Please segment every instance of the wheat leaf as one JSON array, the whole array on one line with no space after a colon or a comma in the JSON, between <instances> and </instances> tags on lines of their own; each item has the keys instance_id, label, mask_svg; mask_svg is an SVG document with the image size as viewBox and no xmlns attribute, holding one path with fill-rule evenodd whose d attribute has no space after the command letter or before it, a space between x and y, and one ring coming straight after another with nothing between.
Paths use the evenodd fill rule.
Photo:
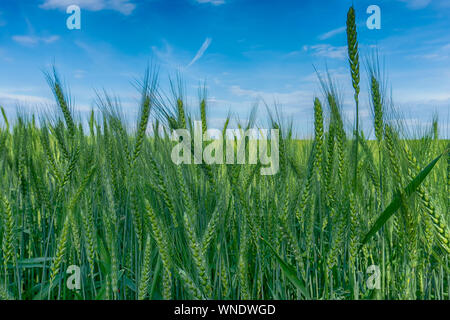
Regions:
<instances>
[{"instance_id":1,"label":"wheat leaf","mask_svg":"<svg viewBox=\"0 0 450 320\"><path fill-rule=\"evenodd\" d=\"M393 214L399 209L401 202L400 194L397 193L392 201L388 206L381 214L377 220L369 231L365 236L362 241L360 248L369 241L369 239L379 231ZM405 195L407 198L411 196L431 171L436 164L442 156L448 152L447 150L432 161L408 184L404 190Z\"/></svg>"}]
</instances>

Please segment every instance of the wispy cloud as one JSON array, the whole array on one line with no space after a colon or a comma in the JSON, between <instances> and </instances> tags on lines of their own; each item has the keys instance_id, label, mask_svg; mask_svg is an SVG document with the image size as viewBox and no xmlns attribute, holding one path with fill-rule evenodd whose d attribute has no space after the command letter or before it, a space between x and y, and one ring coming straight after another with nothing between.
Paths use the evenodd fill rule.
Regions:
<instances>
[{"instance_id":1,"label":"wispy cloud","mask_svg":"<svg viewBox=\"0 0 450 320\"><path fill-rule=\"evenodd\" d=\"M39 6L43 9L57 9L66 10L67 7L71 5L78 5L82 9L92 11L111 10L119 12L125 15L130 15L134 10L137 6L130 0L44 0L44 2Z\"/></svg>"},{"instance_id":2,"label":"wispy cloud","mask_svg":"<svg viewBox=\"0 0 450 320\"><path fill-rule=\"evenodd\" d=\"M177 70L183 68L183 67L185 63L186 59L184 61L177 56L174 52L172 45L168 43L164 38L162 41L162 45L160 46L152 46L152 51L154 55L157 59L159 64L163 65L168 68L171 69L175 69ZM181 64L180 61L183 61Z\"/></svg>"},{"instance_id":3,"label":"wispy cloud","mask_svg":"<svg viewBox=\"0 0 450 320\"><path fill-rule=\"evenodd\" d=\"M4 12L0 11L0 27L5 26L6 24L6 22L3 17L3 13Z\"/></svg>"},{"instance_id":4,"label":"wispy cloud","mask_svg":"<svg viewBox=\"0 0 450 320\"><path fill-rule=\"evenodd\" d=\"M0 59L4 61L9 62L13 61L13 59L9 57L9 56L4 48L0 47Z\"/></svg>"},{"instance_id":5,"label":"wispy cloud","mask_svg":"<svg viewBox=\"0 0 450 320\"><path fill-rule=\"evenodd\" d=\"M332 68L324 70L318 70L307 75L301 77L301 81L308 83L312 83L319 84L319 77L323 79L325 79L330 75L333 81L335 81L344 82L348 80L347 78L348 76L348 72L347 68L343 67L339 67L337 68Z\"/></svg>"},{"instance_id":6,"label":"wispy cloud","mask_svg":"<svg viewBox=\"0 0 450 320\"><path fill-rule=\"evenodd\" d=\"M0 101L8 105L21 104L50 104L53 102L49 99L44 97L19 93L6 92L2 90L1 92L0 90Z\"/></svg>"},{"instance_id":7,"label":"wispy cloud","mask_svg":"<svg viewBox=\"0 0 450 320\"><path fill-rule=\"evenodd\" d=\"M436 61L446 61L450 60L450 43L443 45L443 46L424 54L414 55L411 57L419 59L424 59Z\"/></svg>"},{"instance_id":8,"label":"wispy cloud","mask_svg":"<svg viewBox=\"0 0 450 320\"><path fill-rule=\"evenodd\" d=\"M196 0L197 3L209 3L214 5L218 5L225 4L225 0Z\"/></svg>"},{"instance_id":9,"label":"wispy cloud","mask_svg":"<svg viewBox=\"0 0 450 320\"><path fill-rule=\"evenodd\" d=\"M242 87L238 85L234 85L230 87L230 93L238 97L246 97L252 100L261 100L265 102L270 104L274 101L278 104L282 105L286 111L290 112L295 111L299 111L298 107L303 107L307 108L310 104L313 98L313 93L305 90L296 90L288 92L280 92L272 91L272 92L256 90L246 89L240 88ZM302 111L310 111L310 109L305 109Z\"/></svg>"},{"instance_id":10,"label":"wispy cloud","mask_svg":"<svg viewBox=\"0 0 450 320\"><path fill-rule=\"evenodd\" d=\"M318 38L320 39L318 40L325 40L335 36L336 35L343 33L346 31L346 27L344 26L342 26L342 27L334 29L330 31L320 35Z\"/></svg>"},{"instance_id":11,"label":"wispy cloud","mask_svg":"<svg viewBox=\"0 0 450 320\"><path fill-rule=\"evenodd\" d=\"M422 9L428 6L431 2L431 0L398 0L405 3L406 3L408 8L415 10Z\"/></svg>"},{"instance_id":12,"label":"wispy cloud","mask_svg":"<svg viewBox=\"0 0 450 320\"><path fill-rule=\"evenodd\" d=\"M86 71L81 69L76 69L78 70L75 70L73 74L75 79L80 79L84 78L84 77L87 73Z\"/></svg>"},{"instance_id":13,"label":"wispy cloud","mask_svg":"<svg viewBox=\"0 0 450 320\"><path fill-rule=\"evenodd\" d=\"M201 58L210 45L212 40L211 38L206 38L200 49L198 51L195 56L191 61L186 67L187 68L188 68L194 64L195 62Z\"/></svg>"},{"instance_id":14,"label":"wispy cloud","mask_svg":"<svg viewBox=\"0 0 450 320\"><path fill-rule=\"evenodd\" d=\"M346 47L344 46L338 46L338 47L327 44L319 44L317 45L308 46L308 45L303 46L303 50L307 52L311 52L314 56L316 56L335 59L344 59L346 54Z\"/></svg>"},{"instance_id":15,"label":"wispy cloud","mask_svg":"<svg viewBox=\"0 0 450 320\"><path fill-rule=\"evenodd\" d=\"M32 47L37 45L41 43L48 44L53 43L59 40L59 36L55 35L50 36L46 37L39 37L31 35L16 35L12 37L14 41L22 45Z\"/></svg>"}]
</instances>

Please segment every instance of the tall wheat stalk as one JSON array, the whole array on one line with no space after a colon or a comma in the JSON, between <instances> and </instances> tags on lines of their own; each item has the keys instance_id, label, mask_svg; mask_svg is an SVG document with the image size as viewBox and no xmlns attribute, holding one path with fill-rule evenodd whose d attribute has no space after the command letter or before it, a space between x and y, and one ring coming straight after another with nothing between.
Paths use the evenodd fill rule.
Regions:
<instances>
[{"instance_id":1,"label":"tall wheat stalk","mask_svg":"<svg viewBox=\"0 0 450 320\"><path fill-rule=\"evenodd\" d=\"M358 157L359 137L359 97L360 89L359 84L360 80L359 65L359 55L356 24L355 17L355 11L353 5L349 10L347 16L347 29L346 27L347 38L348 56L350 67L352 83L354 89L355 111L355 129L354 164L354 176L353 180L354 188L356 188L357 176Z\"/></svg>"}]
</instances>

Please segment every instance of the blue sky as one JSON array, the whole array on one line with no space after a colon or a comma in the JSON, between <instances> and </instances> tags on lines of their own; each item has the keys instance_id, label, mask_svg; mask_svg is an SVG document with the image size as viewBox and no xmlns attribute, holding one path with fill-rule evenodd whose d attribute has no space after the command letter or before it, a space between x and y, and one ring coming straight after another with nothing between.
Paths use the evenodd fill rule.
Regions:
<instances>
[{"instance_id":1,"label":"blue sky","mask_svg":"<svg viewBox=\"0 0 450 320\"><path fill-rule=\"evenodd\" d=\"M0 102L11 116L18 107L25 112L35 111L54 103L42 72L55 64L62 78L69 88L77 110L82 115L94 106L95 91L104 89L120 97L126 114L133 118L136 114L139 94L133 85L133 80L141 78L149 62L160 67L161 88L166 89L168 76L180 72L186 85L187 96L190 106L196 109L199 85L206 81L208 91L211 126L219 127L229 111L244 120L256 102L264 101L271 107L275 102L280 105L285 116L292 119L299 135L311 134L313 114L312 105L314 95L322 95L313 66L323 72L327 67L340 89L344 111L350 126L353 118L352 92L346 58L345 18L352 0L301 1L225 0L19 0L0 2ZM386 78L392 91L393 101L407 122L425 129L434 114L438 114L441 121L441 133L449 137L450 73L450 1L446 0L363 0L354 2L356 10L362 62L362 96L361 116L365 130L371 132L371 117L367 92L367 78L363 65L375 48L379 50L386 69ZM66 26L66 9L71 3L81 6L81 30L68 30ZM366 26L367 15L366 10L369 5L378 5L381 9L381 30L369 30ZM258 114L262 125L266 115L262 106Z\"/></svg>"}]
</instances>

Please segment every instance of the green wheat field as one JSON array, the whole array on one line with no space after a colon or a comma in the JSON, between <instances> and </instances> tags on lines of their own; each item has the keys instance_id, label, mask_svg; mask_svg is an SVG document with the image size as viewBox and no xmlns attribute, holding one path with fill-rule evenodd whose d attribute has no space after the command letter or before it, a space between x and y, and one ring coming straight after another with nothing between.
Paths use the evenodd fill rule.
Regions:
<instances>
[{"instance_id":1,"label":"green wheat field","mask_svg":"<svg viewBox=\"0 0 450 320\"><path fill-rule=\"evenodd\" d=\"M99 106L83 124L75 115L68 96L55 71L49 72L47 77L59 114L19 115L10 123L4 110L0 134L0 299L444 299L450 299L450 235L449 231L450 191L450 166L449 141L438 137L438 119L418 137L408 137L408 129L399 119L385 92L382 78L376 63L361 74L354 11L350 8L347 19L348 59L353 88L356 119L352 128L346 127L336 83L329 76L321 79L323 94L310 103L314 111L314 137L308 140L295 140L292 127L274 114L270 120L271 128L280 129L279 152L280 171L274 175L260 175L261 165L218 164L176 165L171 160L171 151L176 142L169 137L173 129L194 130L194 114L189 113L180 86L173 85L173 97L165 99L158 88L157 73L149 70L140 85L142 100L135 130L125 121L118 100L100 93L97 100ZM373 140L364 136L357 117L361 108L370 109L373 116ZM366 106L359 103L360 79L369 79L371 103ZM207 96L200 98L198 110L204 133L208 128ZM70 288L70 266L79 267L79 288ZM244 130L255 126L254 115L240 125ZM234 120L228 117L223 130Z\"/></svg>"}]
</instances>

